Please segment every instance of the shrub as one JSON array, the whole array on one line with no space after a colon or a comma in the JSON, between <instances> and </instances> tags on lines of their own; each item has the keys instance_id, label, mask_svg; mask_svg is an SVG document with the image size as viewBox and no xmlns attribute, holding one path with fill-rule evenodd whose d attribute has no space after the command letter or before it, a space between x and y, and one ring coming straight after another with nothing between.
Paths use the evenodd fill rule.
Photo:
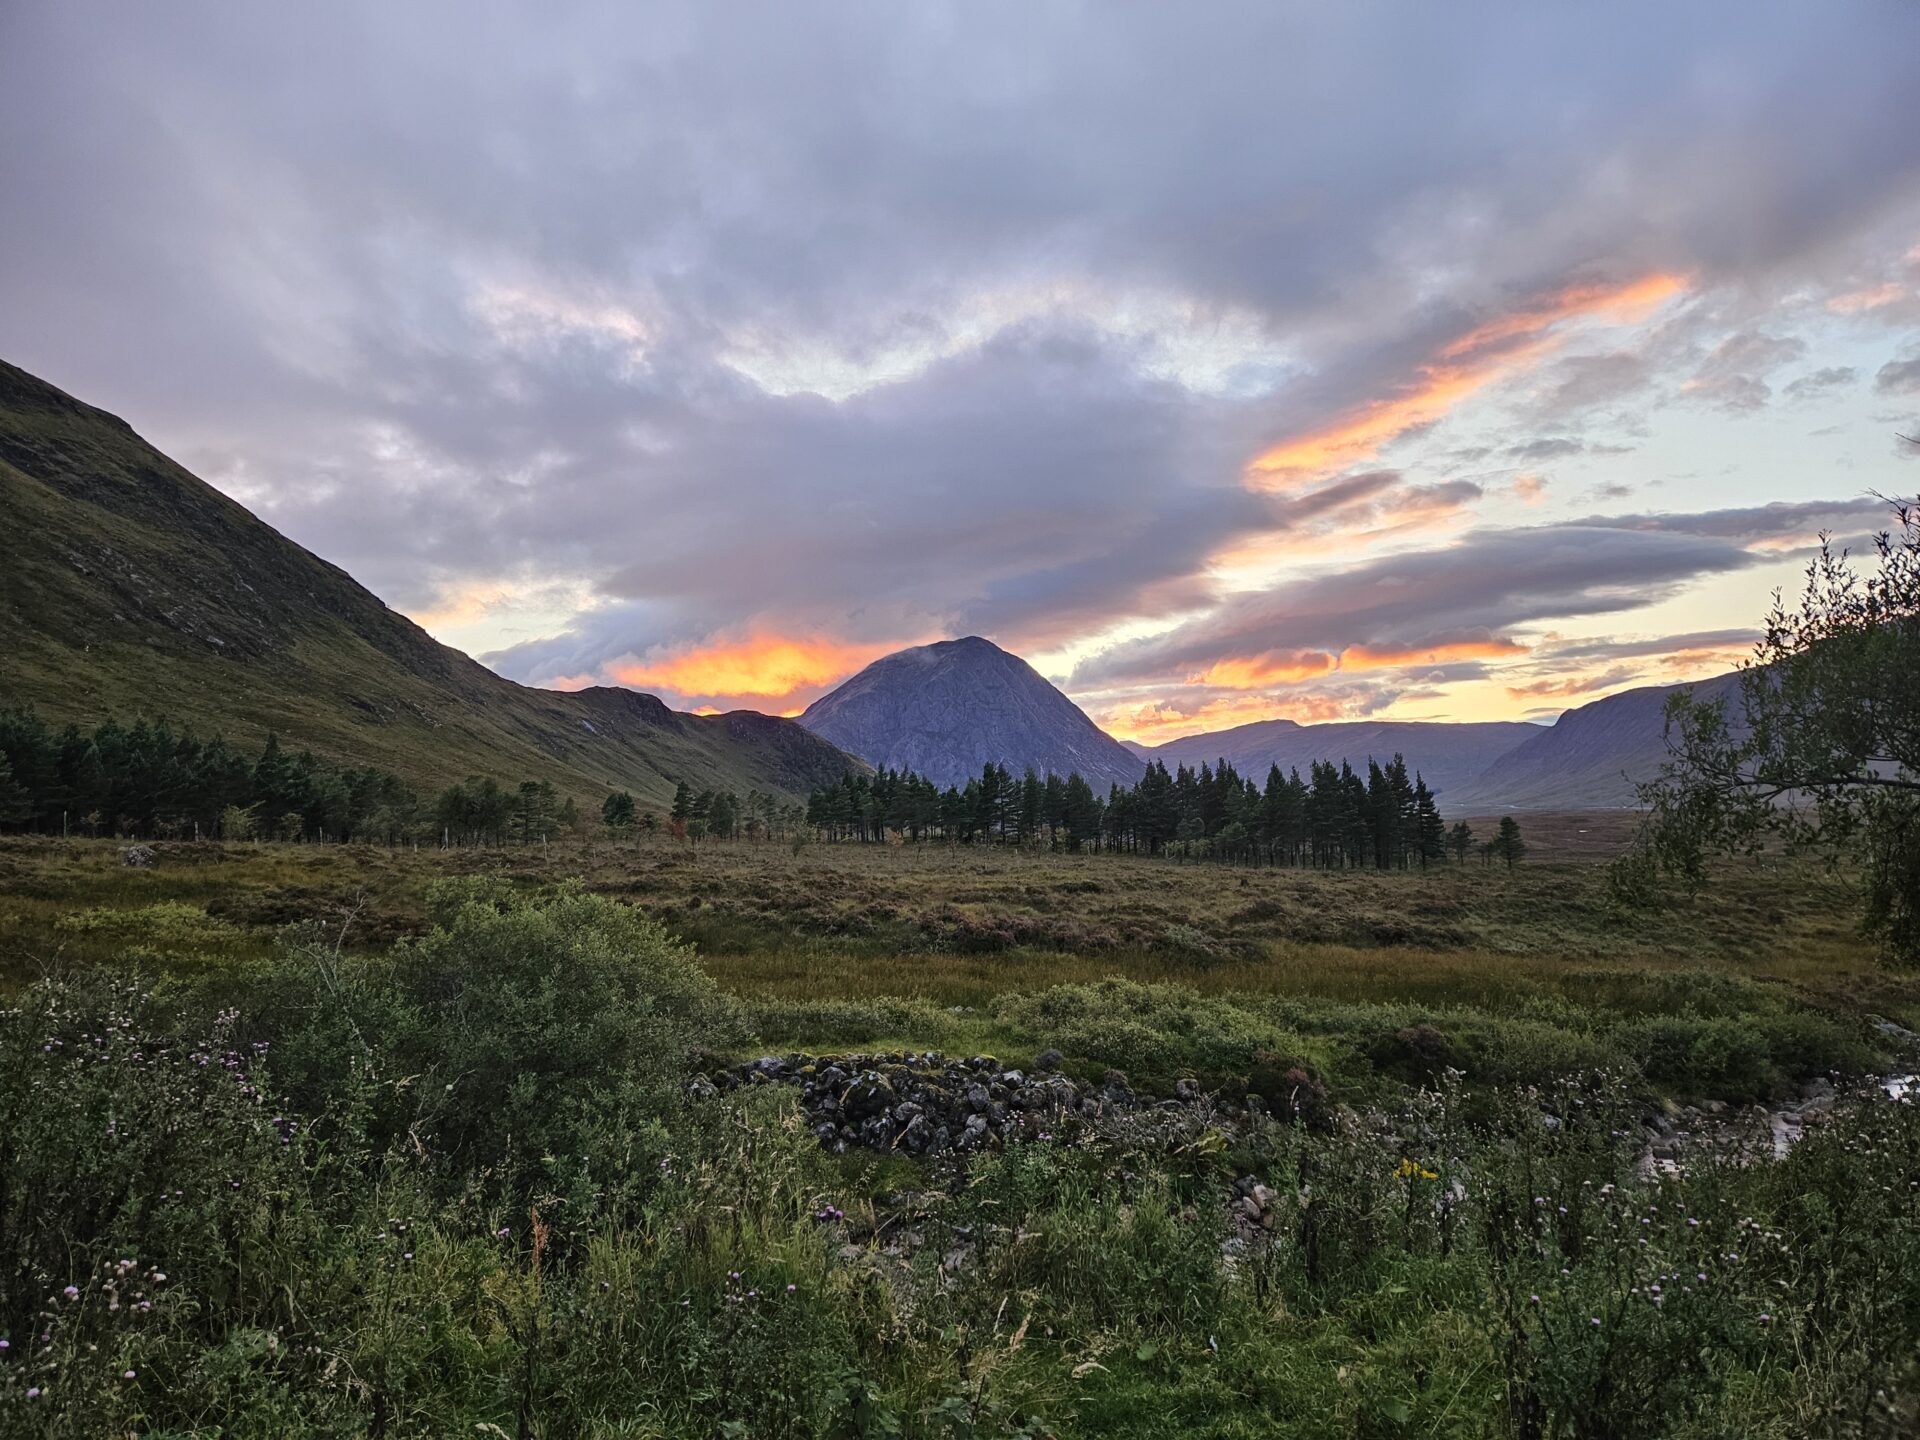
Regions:
<instances>
[{"instance_id":1,"label":"shrub","mask_svg":"<svg viewBox=\"0 0 1920 1440\"><path fill-rule=\"evenodd\" d=\"M697 1054L707 1047L744 1043L748 1034L741 1011L693 962L692 953L641 912L574 889L539 902L499 894L464 898L429 936L395 951L390 982L414 1018L394 1047L399 1061L415 1079L414 1133L451 1173L498 1173L515 1196L540 1188L617 1187L650 1122L676 1103L676 1089Z\"/></svg>"}]
</instances>

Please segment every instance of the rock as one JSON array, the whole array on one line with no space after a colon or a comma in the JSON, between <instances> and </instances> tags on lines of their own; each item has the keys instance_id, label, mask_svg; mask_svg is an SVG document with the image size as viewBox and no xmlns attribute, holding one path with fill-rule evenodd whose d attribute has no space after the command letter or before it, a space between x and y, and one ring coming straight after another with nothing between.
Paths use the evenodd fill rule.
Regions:
<instances>
[{"instance_id":1,"label":"rock","mask_svg":"<svg viewBox=\"0 0 1920 1440\"><path fill-rule=\"evenodd\" d=\"M142 845L135 845L127 848L123 853L123 864L128 867L137 868L150 868L155 864L156 853L149 847Z\"/></svg>"},{"instance_id":2,"label":"rock","mask_svg":"<svg viewBox=\"0 0 1920 1440\"><path fill-rule=\"evenodd\" d=\"M890 1107L897 1097L895 1090L885 1079L876 1074L869 1073L849 1087L841 1099L841 1109L849 1120L863 1120L880 1115Z\"/></svg>"},{"instance_id":3,"label":"rock","mask_svg":"<svg viewBox=\"0 0 1920 1440\"><path fill-rule=\"evenodd\" d=\"M1835 1088L1831 1080L1824 1077L1816 1077L1805 1084L1802 1091L1802 1095L1810 1099L1832 1097L1835 1093Z\"/></svg>"},{"instance_id":4,"label":"rock","mask_svg":"<svg viewBox=\"0 0 1920 1440\"><path fill-rule=\"evenodd\" d=\"M993 1102L989 1091L985 1086L977 1083L968 1088L965 1094L966 1105L974 1112L986 1112Z\"/></svg>"},{"instance_id":5,"label":"rock","mask_svg":"<svg viewBox=\"0 0 1920 1440\"><path fill-rule=\"evenodd\" d=\"M1035 1059L1034 1068L1038 1071L1045 1073L1057 1071L1064 1058L1061 1052L1057 1049L1050 1048L1040 1053Z\"/></svg>"},{"instance_id":6,"label":"rock","mask_svg":"<svg viewBox=\"0 0 1920 1440\"><path fill-rule=\"evenodd\" d=\"M1200 1089L1196 1082L1190 1079L1182 1079L1176 1082L1174 1089L1174 1097L1178 1100L1191 1103L1199 1099L1201 1094Z\"/></svg>"},{"instance_id":7,"label":"rock","mask_svg":"<svg viewBox=\"0 0 1920 1440\"><path fill-rule=\"evenodd\" d=\"M1016 1088L1025 1084L1026 1078L1020 1070L1010 1070L1005 1072L999 1077L1002 1084L1010 1088Z\"/></svg>"},{"instance_id":8,"label":"rock","mask_svg":"<svg viewBox=\"0 0 1920 1440\"><path fill-rule=\"evenodd\" d=\"M689 1099L696 1102L711 1100L717 1097L719 1090L705 1075L697 1075L686 1085L686 1094Z\"/></svg>"},{"instance_id":9,"label":"rock","mask_svg":"<svg viewBox=\"0 0 1920 1440\"><path fill-rule=\"evenodd\" d=\"M1872 1022L1876 1030L1887 1038L1905 1046L1920 1047L1920 1035L1884 1017L1874 1017Z\"/></svg>"}]
</instances>

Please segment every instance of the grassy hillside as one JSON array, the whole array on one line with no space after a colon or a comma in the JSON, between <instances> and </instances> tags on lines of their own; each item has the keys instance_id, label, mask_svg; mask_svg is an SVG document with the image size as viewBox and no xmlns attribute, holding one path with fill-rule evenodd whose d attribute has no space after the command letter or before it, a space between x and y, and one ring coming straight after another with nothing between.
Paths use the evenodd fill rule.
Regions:
<instances>
[{"instance_id":1,"label":"grassy hillside","mask_svg":"<svg viewBox=\"0 0 1920 1440\"><path fill-rule=\"evenodd\" d=\"M1483 775L1446 796L1452 808L1470 810L1558 811L1582 808L1627 808L1637 805L1636 785L1656 777L1669 757L1666 738L1665 707L1674 692L1688 688L1701 700L1737 695L1737 674L1727 674L1687 684L1634 688L1567 711L1553 724L1499 758Z\"/></svg>"},{"instance_id":2,"label":"grassy hillside","mask_svg":"<svg viewBox=\"0 0 1920 1440\"><path fill-rule=\"evenodd\" d=\"M337 760L387 768L427 787L478 774L549 779L564 791L594 801L613 785L656 803L670 795L675 782L802 794L858 763L793 723L748 712L704 718L675 713L654 697L608 687L567 694L517 686L433 639L338 569L304 550L155 450L121 422L0 361L0 702L30 705L59 722L158 714L251 745L269 731Z\"/></svg>"}]
</instances>

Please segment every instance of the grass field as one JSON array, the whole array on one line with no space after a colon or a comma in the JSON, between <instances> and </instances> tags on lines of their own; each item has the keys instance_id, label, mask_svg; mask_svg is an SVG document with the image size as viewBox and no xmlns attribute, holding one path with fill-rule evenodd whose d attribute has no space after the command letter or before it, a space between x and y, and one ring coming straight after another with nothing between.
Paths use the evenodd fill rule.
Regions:
<instances>
[{"instance_id":1,"label":"grass field","mask_svg":"<svg viewBox=\"0 0 1920 1440\"><path fill-rule=\"evenodd\" d=\"M16 985L45 968L135 956L156 970L193 973L266 956L284 926L312 920L345 928L349 948L375 951L425 929L427 887L442 875L496 875L528 894L570 881L646 912L695 946L705 970L749 1005L763 1047L938 1046L1014 1053L1055 1043L1026 1001L1053 990L1115 980L1154 988L1158 1006L1220 1005L1351 1083L1382 1069L1383 1037L1422 1021L1473 1035L1467 1051L1526 1052L1548 1069L1660 1040L1655 1022L1749 1017L1775 1039L1765 1058L1718 1073L1674 1061L1655 1077L1676 1089L1740 1098L1818 1073L1879 1062L1870 1015L1920 1027L1920 981L1885 970L1855 930L1847 877L1769 856L1723 866L1701 893L1646 912L1614 905L1599 860L1624 832L1622 816L1554 816L1529 827L1540 859L1509 870L1473 864L1404 873L1245 870L1116 856L1072 856L982 848L573 841L548 847L434 851L299 845L162 845L152 869L128 869L110 842L0 841L0 976ZM1160 1079L1193 1060L1188 1046L1129 1048L1111 1037L1075 1059Z\"/></svg>"},{"instance_id":2,"label":"grass field","mask_svg":"<svg viewBox=\"0 0 1920 1440\"><path fill-rule=\"evenodd\" d=\"M1265 871L989 849L593 842L493 851L168 843L138 869L110 842L0 839L0 1438L19 1436L1013 1437L1456 1437L1909 1435L1920 1419L1920 1118L1850 1079L1910 1064L1881 1022L1920 1023L1920 980L1884 969L1855 932L1847 877L1768 856L1722 867L1702 893L1647 912L1616 908L1600 861L1625 832L1618 816L1532 821L1533 862L1395 874ZM1122 1072L1141 1100L1061 1137L1012 1130L963 1162L822 1148L789 1087L763 1084L700 1100L688 1077L761 1055L932 1049L1025 1067L1050 1048L1089 1095ZM1818 1092L1837 1081L1830 1119L1785 1155L1705 1150L1680 1173L1647 1174L1639 1157L1659 1116ZM1275 1119L1240 1101L1250 1094L1322 1096Z\"/></svg>"}]
</instances>

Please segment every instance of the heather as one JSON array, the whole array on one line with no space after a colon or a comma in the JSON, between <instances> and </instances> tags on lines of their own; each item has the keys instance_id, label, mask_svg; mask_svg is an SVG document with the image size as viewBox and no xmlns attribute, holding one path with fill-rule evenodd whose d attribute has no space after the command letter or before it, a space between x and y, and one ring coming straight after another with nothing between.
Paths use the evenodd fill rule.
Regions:
<instances>
[{"instance_id":1,"label":"heather","mask_svg":"<svg viewBox=\"0 0 1920 1440\"><path fill-rule=\"evenodd\" d=\"M1331 963L1322 986L1221 984L1256 964L1245 955L1089 980L1042 972L977 1006L908 993L769 994L643 905L508 867L418 878L417 915L355 934L397 898L380 888L283 926L186 920L193 870L164 856L150 874L89 870L98 913L158 914L148 931L99 919L62 933L95 947L18 979L0 1024L0 1433L26 1435L984 1436L989 1435L1896 1435L1911 1431L1920 1311L1920 1117L1863 1076L1899 1064L1899 1039L1858 1012L1808 1004L1725 964L1684 969L1614 952L1552 977L1521 956L1499 982L1454 954L1376 950L1372 994ZM1065 1125L1005 1125L969 1154L910 1155L899 1145L824 1145L798 1086L740 1078L763 1052L810 1067L906 1041L1011 1074L1044 1060L1075 1086L1127 1097ZM1780 1154L1745 1101L1789 1095L1824 1076L1833 1093L1803 1138ZM1648 1122L1686 1101L1724 1115L1677 1166L1647 1163ZM883 888L927 883L924 857L891 876L865 856L843 862ZM775 869L817 861L767 847L727 863ZM259 862L287 868L336 847L263 848ZM1446 993L1395 995L1423 958ZM836 964L897 974L848 936ZM1179 871L1200 896L1223 871Z\"/></svg>"}]
</instances>

